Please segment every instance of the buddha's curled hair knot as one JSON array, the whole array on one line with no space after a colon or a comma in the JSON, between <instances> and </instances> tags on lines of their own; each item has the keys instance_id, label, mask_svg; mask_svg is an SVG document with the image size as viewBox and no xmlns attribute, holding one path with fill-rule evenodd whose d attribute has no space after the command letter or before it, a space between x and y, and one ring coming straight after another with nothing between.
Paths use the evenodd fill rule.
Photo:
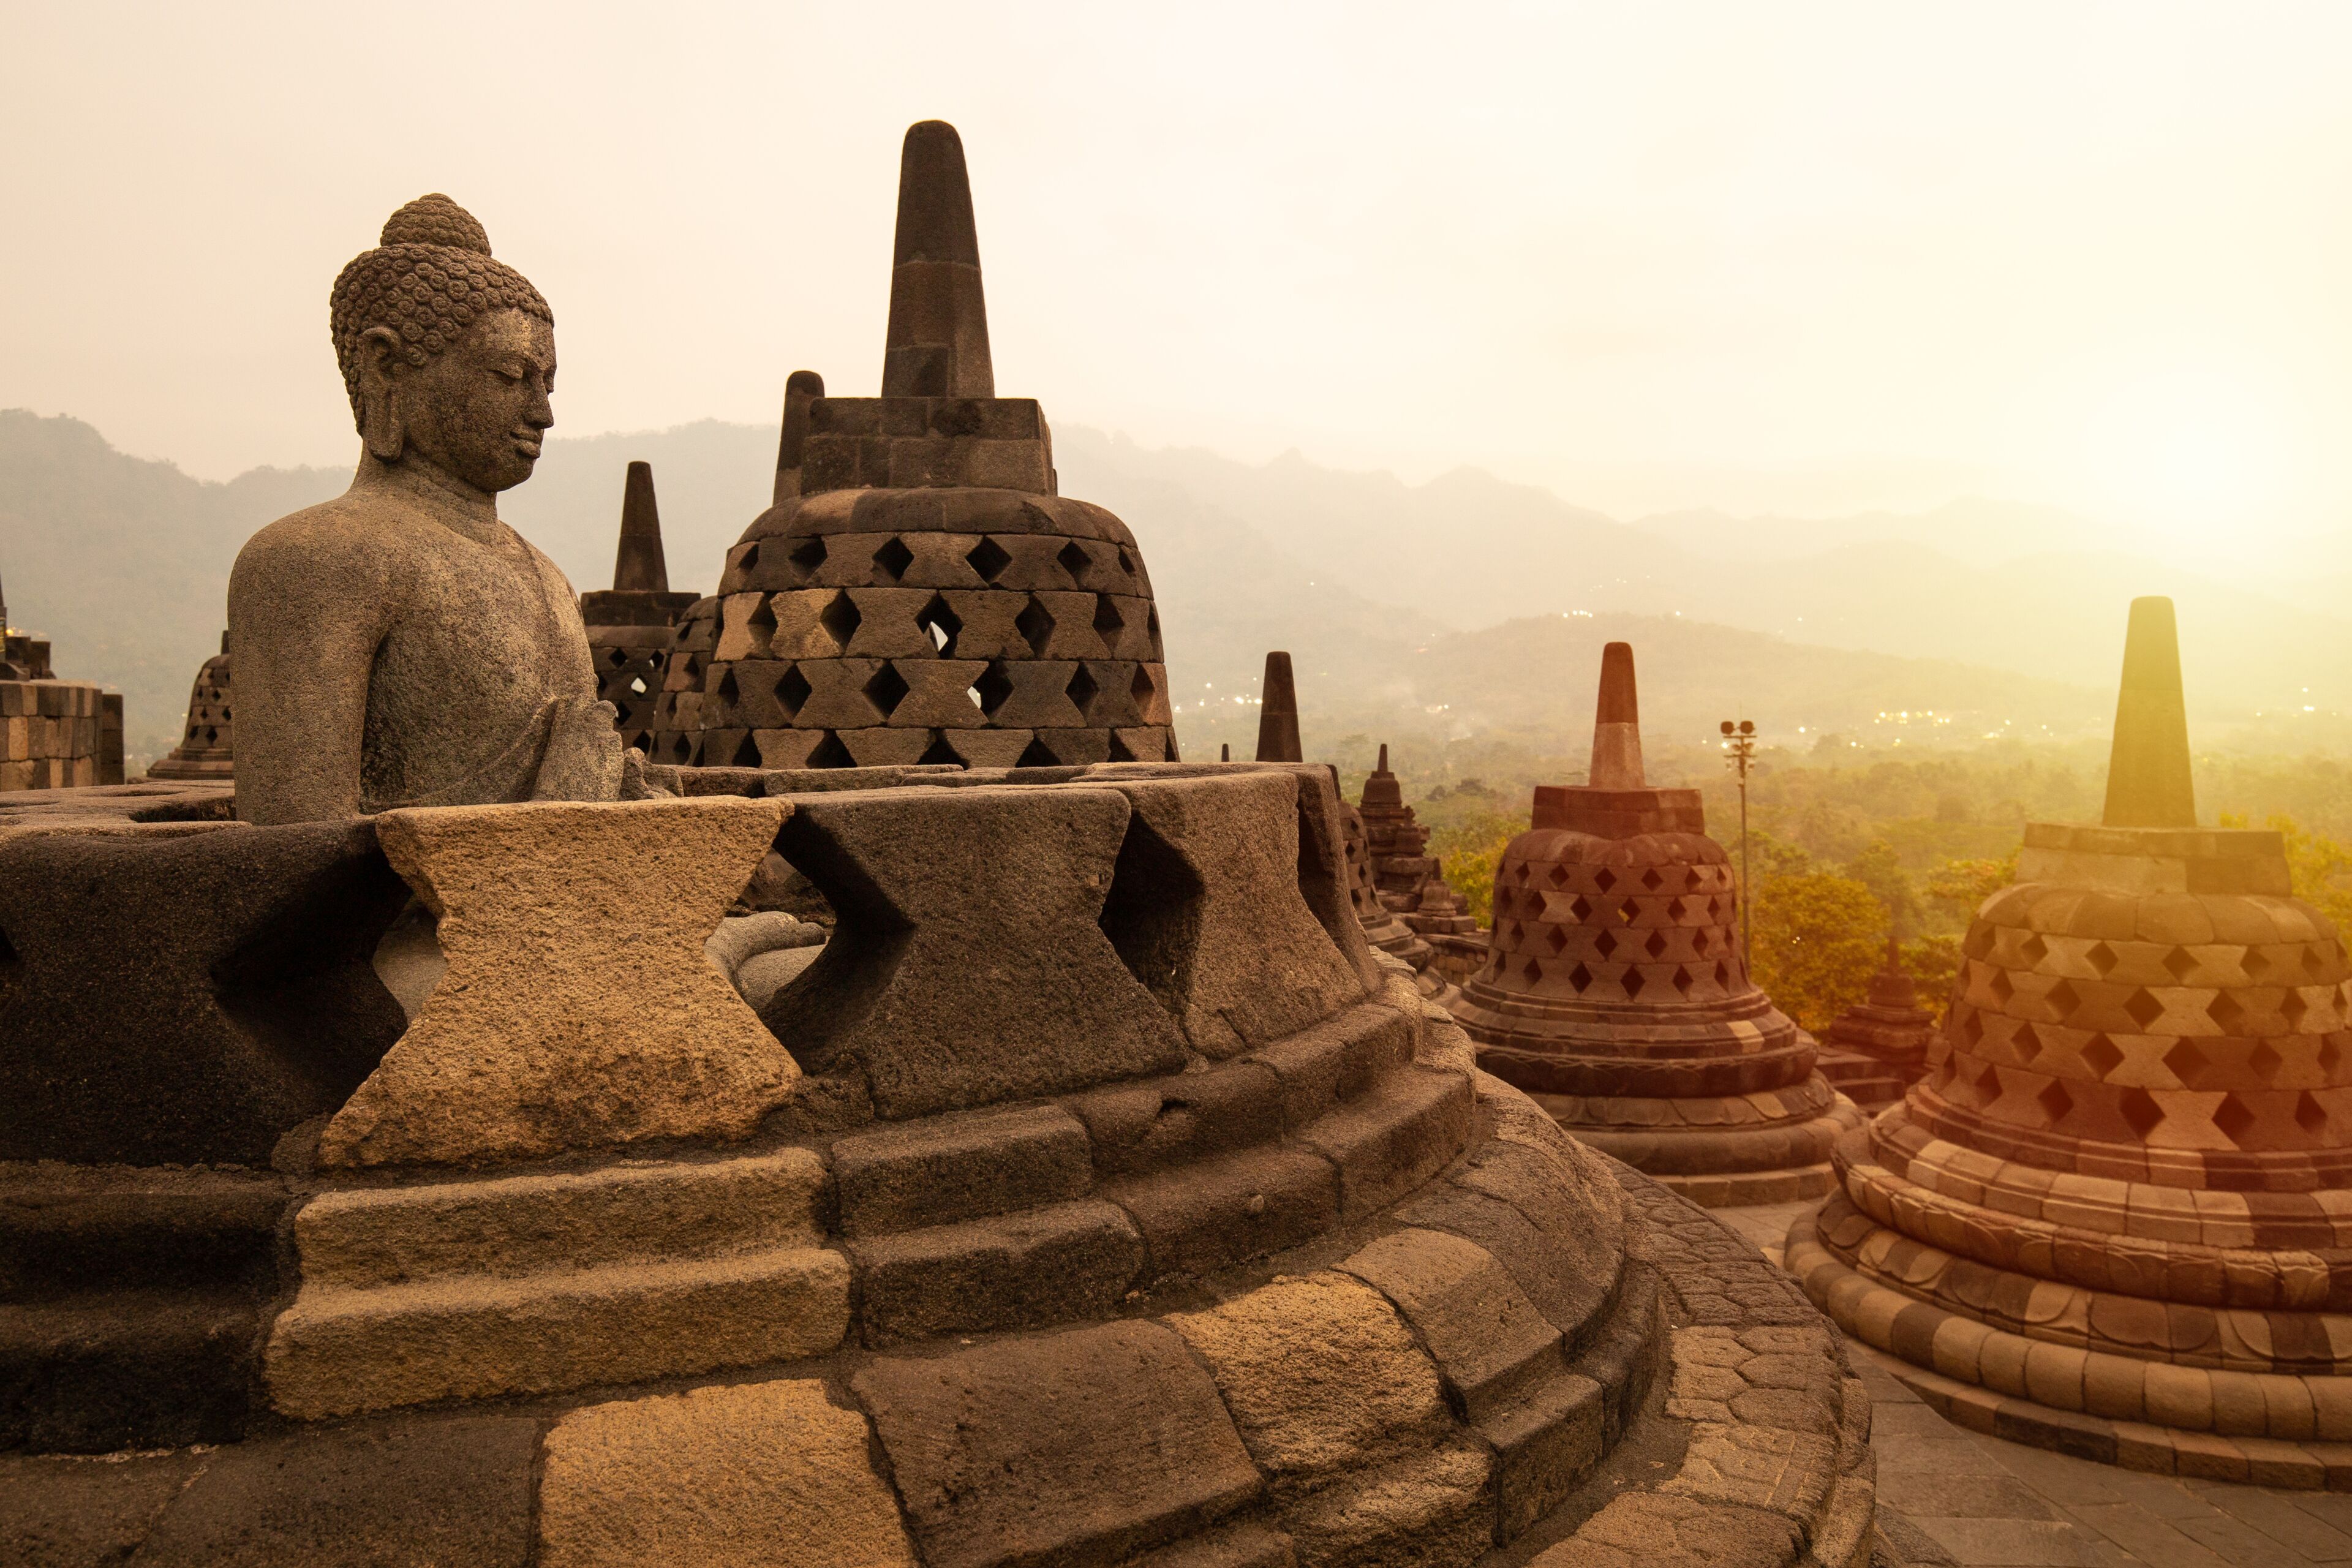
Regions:
<instances>
[{"instance_id":1,"label":"buddha's curled hair knot","mask_svg":"<svg viewBox=\"0 0 2352 1568\"><path fill-rule=\"evenodd\" d=\"M436 193L417 198L395 211L383 226L381 246L354 258L340 274L331 296L331 331L356 422L362 417L361 342L372 329L383 328L399 336L408 363L421 365L456 342L477 316L512 308L552 324L552 311L536 289L517 271L492 258L487 233L478 220L448 197Z\"/></svg>"}]
</instances>

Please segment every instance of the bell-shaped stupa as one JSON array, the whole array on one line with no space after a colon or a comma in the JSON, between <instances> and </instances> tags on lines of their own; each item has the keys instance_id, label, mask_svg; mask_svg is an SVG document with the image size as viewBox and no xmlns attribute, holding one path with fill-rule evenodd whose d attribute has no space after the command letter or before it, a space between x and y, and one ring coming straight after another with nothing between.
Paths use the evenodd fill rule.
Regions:
<instances>
[{"instance_id":1,"label":"bell-shaped stupa","mask_svg":"<svg viewBox=\"0 0 2352 1568\"><path fill-rule=\"evenodd\" d=\"M1057 495L1048 426L1036 402L995 395L976 236L962 144L951 125L926 121L908 129L903 149L887 342L879 398L829 397L803 372L788 397L773 505L751 524L726 561L715 643L703 679L690 760L656 752L657 760L777 767L947 763L988 767L1176 759L1158 616L1141 559L1129 529L1107 510Z\"/></svg>"},{"instance_id":2,"label":"bell-shaped stupa","mask_svg":"<svg viewBox=\"0 0 2352 1568\"><path fill-rule=\"evenodd\" d=\"M649 742L680 617L698 601L694 593L670 591L651 465L633 460L627 464L620 534L612 589L582 594L581 608L602 700L613 704L623 742L649 751L656 762L675 760L652 752Z\"/></svg>"},{"instance_id":3,"label":"bell-shaped stupa","mask_svg":"<svg viewBox=\"0 0 2352 1568\"><path fill-rule=\"evenodd\" d=\"M147 777L164 780L231 780L234 775L234 739L230 659L224 632L221 651L202 664L192 689L182 742L164 757L149 766Z\"/></svg>"},{"instance_id":4,"label":"bell-shaped stupa","mask_svg":"<svg viewBox=\"0 0 2352 1568\"><path fill-rule=\"evenodd\" d=\"M1934 1017L1919 1005L1917 987L1903 963L1898 941L1890 934L1884 968L1872 977L1864 1000L1843 1012L1822 1034L1819 1066L1830 1082L1868 1113L1896 1101L1924 1070L1927 1049L1934 1032Z\"/></svg>"},{"instance_id":5,"label":"bell-shaped stupa","mask_svg":"<svg viewBox=\"0 0 2352 1568\"><path fill-rule=\"evenodd\" d=\"M2294 897L2280 834L2196 826L2172 604L2149 597L2133 602L2103 824L2027 826L2016 882L1982 904L1965 940L1963 967L1923 1082L1836 1151L1842 1187L1790 1232L1787 1266L1846 1331L1910 1364L1897 1373L1958 1422L2130 1467L2307 1487L2341 1486L2352 1459L2352 1071L2345 948L2325 915Z\"/></svg>"},{"instance_id":6,"label":"bell-shaped stupa","mask_svg":"<svg viewBox=\"0 0 2352 1568\"><path fill-rule=\"evenodd\" d=\"M1783 1202L1828 1191L1830 1147L1860 1116L1816 1071L1816 1045L1748 978L1737 934L1734 873L1723 847L1706 837L1699 792L1649 786L1643 774L1632 648L1612 642L1604 651L1589 784L1536 789L1532 828L1507 846L1496 876L1488 961L1465 985L1455 1013L1477 1043L1482 1068L1531 1093L1568 1131L1706 1205Z\"/></svg>"}]
</instances>

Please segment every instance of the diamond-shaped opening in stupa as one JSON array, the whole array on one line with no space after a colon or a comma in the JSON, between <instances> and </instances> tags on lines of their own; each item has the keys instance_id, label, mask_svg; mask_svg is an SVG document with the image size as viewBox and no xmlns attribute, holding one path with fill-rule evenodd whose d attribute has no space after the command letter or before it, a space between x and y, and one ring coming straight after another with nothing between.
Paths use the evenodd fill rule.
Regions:
<instances>
[{"instance_id":1,"label":"diamond-shaped opening in stupa","mask_svg":"<svg viewBox=\"0 0 2352 1568\"><path fill-rule=\"evenodd\" d=\"M894 583L901 580L915 560L914 553L902 539L894 536L874 552L873 561L878 572Z\"/></svg>"},{"instance_id":2,"label":"diamond-shaped opening in stupa","mask_svg":"<svg viewBox=\"0 0 2352 1568\"><path fill-rule=\"evenodd\" d=\"M2208 1016L2223 1033L2232 1035L2240 1033L2247 1018L2247 1009L2231 991L2223 990L2217 993L2206 1005Z\"/></svg>"},{"instance_id":3,"label":"diamond-shaped opening in stupa","mask_svg":"<svg viewBox=\"0 0 2352 1568\"><path fill-rule=\"evenodd\" d=\"M1552 952L1556 956L1562 952L1568 944L1569 941L1565 929L1554 924L1548 929L1545 939Z\"/></svg>"},{"instance_id":4,"label":"diamond-shaped opening in stupa","mask_svg":"<svg viewBox=\"0 0 2352 1568\"><path fill-rule=\"evenodd\" d=\"M2045 999L2062 1022L2074 1013L2079 1003L2078 995L2069 981L2062 979L2045 994Z\"/></svg>"},{"instance_id":5,"label":"diamond-shaped opening in stupa","mask_svg":"<svg viewBox=\"0 0 2352 1568\"><path fill-rule=\"evenodd\" d=\"M965 560L982 581L992 584L1012 560L1012 556L992 538L984 537L966 553Z\"/></svg>"},{"instance_id":6,"label":"diamond-shaped opening in stupa","mask_svg":"<svg viewBox=\"0 0 2352 1568\"><path fill-rule=\"evenodd\" d=\"M2161 1105L2145 1089L2132 1088L2120 1097L2119 1109L2127 1125L2131 1127L2136 1137L2144 1142L2164 1119L2165 1113Z\"/></svg>"},{"instance_id":7,"label":"diamond-shaped opening in stupa","mask_svg":"<svg viewBox=\"0 0 2352 1568\"><path fill-rule=\"evenodd\" d=\"M1588 921L1593 906L1580 894L1570 904L1570 912L1579 923Z\"/></svg>"},{"instance_id":8,"label":"diamond-shaped opening in stupa","mask_svg":"<svg viewBox=\"0 0 2352 1568\"><path fill-rule=\"evenodd\" d=\"M2030 933L2019 945L2019 952L2028 967L2038 965L2047 956L2047 944L2040 933Z\"/></svg>"},{"instance_id":9,"label":"diamond-shaped opening in stupa","mask_svg":"<svg viewBox=\"0 0 2352 1568\"><path fill-rule=\"evenodd\" d=\"M2284 1062L2282 1055L2266 1039L2258 1042L2247 1058L2247 1066L2263 1086L2267 1087L2273 1084Z\"/></svg>"},{"instance_id":10,"label":"diamond-shaped opening in stupa","mask_svg":"<svg viewBox=\"0 0 2352 1568\"><path fill-rule=\"evenodd\" d=\"M812 685L795 663L787 667L784 674L776 680L772 692L788 722L795 718L812 692Z\"/></svg>"},{"instance_id":11,"label":"diamond-shaped opening in stupa","mask_svg":"<svg viewBox=\"0 0 2352 1568\"><path fill-rule=\"evenodd\" d=\"M1066 696L1077 708L1081 714L1091 721L1089 707L1099 694L1099 687L1086 664L1078 663L1066 687Z\"/></svg>"},{"instance_id":12,"label":"diamond-shaped opening in stupa","mask_svg":"<svg viewBox=\"0 0 2352 1568\"><path fill-rule=\"evenodd\" d=\"M2167 972L2172 975L2178 984L2185 984L2197 966L2197 961L2185 946L2175 945L2169 950L2162 963Z\"/></svg>"},{"instance_id":13,"label":"diamond-shaped opening in stupa","mask_svg":"<svg viewBox=\"0 0 2352 1568\"><path fill-rule=\"evenodd\" d=\"M1092 557L1076 541L1068 541L1056 554L1056 560L1076 587L1085 588L1093 565Z\"/></svg>"},{"instance_id":14,"label":"diamond-shaped opening in stupa","mask_svg":"<svg viewBox=\"0 0 2352 1568\"><path fill-rule=\"evenodd\" d=\"M1570 973L1566 978L1572 990L1581 993L1589 987L1593 978L1591 971L1584 964L1580 963Z\"/></svg>"},{"instance_id":15,"label":"diamond-shaped opening in stupa","mask_svg":"<svg viewBox=\"0 0 2352 1568\"><path fill-rule=\"evenodd\" d=\"M1637 999L1646 984L1641 972L1637 969L1629 967L1622 982L1623 989L1629 999Z\"/></svg>"},{"instance_id":16,"label":"diamond-shaped opening in stupa","mask_svg":"<svg viewBox=\"0 0 2352 1568\"><path fill-rule=\"evenodd\" d=\"M2125 1054L2105 1032L2093 1034L2081 1051L2081 1058L2097 1078L2104 1080L2125 1060Z\"/></svg>"},{"instance_id":17,"label":"diamond-shaped opening in stupa","mask_svg":"<svg viewBox=\"0 0 2352 1568\"><path fill-rule=\"evenodd\" d=\"M2165 1009L2163 1003L2153 995L2147 988L2137 988L2124 1005L2124 1011L2140 1029L2145 1030L2163 1016Z\"/></svg>"},{"instance_id":18,"label":"diamond-shaped opening in stupa","mask_svg":"<svg viewBox=\"0 0 2352 1568\"><path fill-rule=\"evenodd\" d=\"M929 639L938 654L944 658L955 658L956 641L962 628L962 621L941 594L935 593L916 616L916 623Z\"/></svg>"},{"instance_id":19,"label":"diamond-shaped opening in stupa","mask_svg":"<svg viewBox=\"0 0 2352 1568\"><path fill-rule=\"evenodd\" d=\"M2217 1129L2234 1144L2242 1145L2245 1137L2256 1128L2259 1119L2252 1109L2234 1092L2225 1093L2212 1113L2212 1120Z\"/></svg>"},{"instance_id":20,"label":"diamond-shaped opening in stupa","mask_svg":"<svg viewBox=\"0 0 2352 1568\"><path fill-rule=\"evenodd\" d=\"M897 671L894 664L887 661L863 684L862 692L886 721L894 711L909 689L908 683Z\"/></svg>"},{"instance_id":21,"label":"diamond-shaped opening in stupa","mask_svg":"<svg viewBox=\"0 0 2352 1568\"><path fill-rule=\"evenodd\" d=\"M2113 949L2105 942L2098 942L2087 950L2084 955L2086 961L2098 977L2104 979L2115 967L2118 960Z\"/></svg>"},{"instance_id":22,"label":"diamond-shaped opening in stupa","mask_svg":"<svg viewBox=\"0 0 2352 1568\"><path fill-rule=\"evenodd\" d=\"M1055 623L1052 614L1039 598L1033 595L1015 619L1014 626L1031 649L1034 657L1043 658L1053 634Z\"/></svg>"},{"instance_id":23,"label":"diamond-shaped opening in stupa","mask_svg":"<svg viewBox=\"0 0 2352 1568\"><path fill-rule=\"evenodd\" d=\"M1013 684L1002 661L992 661L984 671L974 681L970 689L984 715L992 719L1013 693Z\"/></svg>"},{"instance_id":24,"label":"diamond-shaped opening in stupa","mask_svg":"<svg viewBox=\"0 0 2352 1568\"><path fill-rule=\"evenodd\" d=\"M804 576L814 573L824 562L827 556L827 546L821 537L810 536L800 541L787 554L786 561Z\"/></svg>"},{"instance_id":25,"label":"diamond-shaped opening in stupa","mask_svg":"<svg viewBox=\"0 0 2352 1568\"><path fill-rule=\"evenodd\" d=\"M1616 880L1614 874L1608 868L1604 867L1599 870L1594 879L1594 885L1601 891L1607 892L1614 887Z\"/></svg>"},{"instance_id":26,"label":"diamond-shaped opening in stupa","mask_svg":"<svg viewBox=\"0 0 2352 1568\"><path fill-rule=\"evenodd\" d=\"M2326 1131L2328 1120L2326 1109L2307 1089L2298 1094L2295 1113L2295 1120L2299 1127L2315 1139L2323 1138Z\"/></svg>"},{"instance_id":27,"label":"diamond-shaped opening in stupa","mask_svg":"<svg viewBox=\"0 0 2352 1568\"><path fill-rule=\"evenodd\" d=\"M837 591L818 616L819 624L839 648L846 647L862 621L862 615L846 591Z\"/></svg>"},{"instance_id":28,"label":"diamond-shaped opening in stupa","mask_svg":"<svg viewBox=\"0 0 2352 1568\"><path fill-rule=\"evenodd\" d=\"M1661 959L1667 950L1668 944L1662 932L1654 931L1643 946L1644 950L1653 960Z\"/></svg>"}]
</instances>

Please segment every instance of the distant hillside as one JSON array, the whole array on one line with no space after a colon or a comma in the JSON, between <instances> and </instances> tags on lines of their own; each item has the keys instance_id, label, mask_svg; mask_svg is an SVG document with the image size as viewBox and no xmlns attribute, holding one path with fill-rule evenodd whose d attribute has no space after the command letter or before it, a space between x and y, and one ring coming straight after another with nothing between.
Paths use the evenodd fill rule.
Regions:
<instances>
[{"instance_id":1,"label":"distant hillside","mask_svg":"<svg viewBox=\"0 0 2352 1568\"><path fill-rule=\"evenodd\" d=\"M1852 731L1874 740L1948 740L1997 729L2068 734L2105 724L2121 634L2122 595L2085 584L2139 571L2131 562L2053 557L2025 569L1964 566L1914 542L1852 543L1795 559L1711 563L1649 532L1467 469L1422 486L1318 468L1293 456L1258 468L1066 427L1055 434L1063 489L1118 511L1141 542L1160 602L1181 732L1192 755L1254 741L1257 677L1269 647L1294 653L1311 739L1383 731L1440 741L1483 731L1550 735L1581 747L1601 642L1630 637L1640 649L1645 716L1659 734L1699 744L1721 716L1749 717L1777 737ZM257 470L220 485L115 451L81 422L0 412L0 570L16 619L50 632L61 672L124 688L131 752L151 756L174 742L194 669L218 645L228 569L243 539L273 518L341 491L343 470ZM553 440L532 482L504 499L504 512L586 589L609 583L624 468L634 458L654 463L674 586L709 591L726 549L767 503L773 431L707 420L667 431ZM2251 670L2264 692L2312 667L2314 693L2352 662L2352 634L2342 623L2192 580L2180 582L2191 697L2203 722L2261 705L2232 686L2231 670ZM1932 710L1951 723L1879 721L1878 714Z\"/></svg>"}]
</instances>

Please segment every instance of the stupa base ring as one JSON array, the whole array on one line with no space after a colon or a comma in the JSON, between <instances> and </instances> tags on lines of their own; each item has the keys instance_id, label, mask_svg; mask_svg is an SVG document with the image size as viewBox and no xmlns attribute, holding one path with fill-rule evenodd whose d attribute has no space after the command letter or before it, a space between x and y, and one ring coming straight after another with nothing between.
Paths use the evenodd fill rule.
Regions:
<instances>
[{"instance_id":1,"label":"stupa base ring","mask_svg":"<svg viewBox=\"0 0 2352 1568\"><path fill-rule=\"evenodd\" d=\"M1852 1337L1880 1353L1879 1363L1945 1418L1969 1430L2124 1468L2298 1489L2352 1490L2352 1409L2338 1391L2347 1379L2213 1370L2154 1362L2034 1339L1997 1329L1882 1283L1849 1265L1820 1239L1817 1213L1806 1213L1791 1224L1783 1263L1813 1302Z\"/></svg>"}]
</instances>

